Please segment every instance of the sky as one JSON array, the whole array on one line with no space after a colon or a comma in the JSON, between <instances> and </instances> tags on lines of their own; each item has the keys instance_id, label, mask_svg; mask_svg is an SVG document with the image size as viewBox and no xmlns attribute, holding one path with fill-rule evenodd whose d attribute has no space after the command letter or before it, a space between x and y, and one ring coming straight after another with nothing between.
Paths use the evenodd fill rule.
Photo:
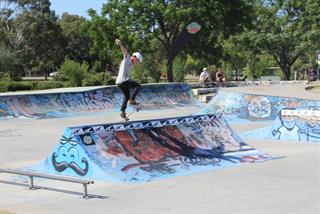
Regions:
<instances>
[{"instance_id":1,"label":"sky","mask_svg":"<svg viewBox=\"0 0 320 214\"><path fill-rule=\"evenodd\" d=\"M107 0L50 0L51 4L51 5L50 9L55 11L56 15L57 15L61 16L63 12L67 12L74 15L77 15L89 18L89 17L86 11L90 8L92 8L97 11L98 14L100 14L103 3L107 3Z\"/></svg>"}]
</instances>

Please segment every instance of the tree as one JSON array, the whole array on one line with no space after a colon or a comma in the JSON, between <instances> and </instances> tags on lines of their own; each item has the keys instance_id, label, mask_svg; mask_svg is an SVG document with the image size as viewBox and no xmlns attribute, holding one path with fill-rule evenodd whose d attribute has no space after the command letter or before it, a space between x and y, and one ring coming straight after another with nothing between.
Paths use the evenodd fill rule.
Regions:
<instances>
[{"instance_id":1,"label":"tree","mask_svg":"<svg viewBox=\"0 0 320 214\"><path fill-rule=\"evenodd\" d=\"M253 50L267 53L273 56L274 59L281 69L286 79L289 80L291 72L291 67L294 63L302 54L310 49L320 49L320 12L319 14L320 2L317 0L307 0L303 1L293 0L284 0L280 1L266 0L262 0L257 7L257 18L255 22L255 29L247 32L243 38L248 48Z\"/></svg>"},{"instance_id":2,"label":"tree","mask_svg":"<svg viewBox=\"0 0 320 214\"><path fill-rule=\"evenodd\" d=\"M230 37L228 40L224 40L223 45L224 54L223 61L224 59L226 69L232 70L234 72L229 74L235 76L235 80L239 80L239 76L240 77L248 76L256 78L265 75L271 75L269 67L276 67L277 63L271 55L253 48L254 49L248 49L248 43L243 42L242 35L240 34Z\"/></svg>"},{"instance_id":3,"label":"tree","mask_svg":"<svg viewBox=\"0 0 320 214\"><path fill-rule=\"evenodd\" d=\"M33 68L36 68L40 71L47 77L49 71L53 69L56 65L61 63L64 57L63 51L66 44L54 13L50 9L50 0L2 0L3 2L7 2L14 5L10 6L15 8L13 12L10 7L2 11L3 12L1 29L4 33L6 40L6 45L11 47L11 49L23 53L23 62L19 67L29 71Z\"/></svg>"},{"instance_id":4,"label":"tree","mask_svg":"<svg viewBox=\"0 0 320 214\"><path fill-rule=\"evenodd\" d=\"M147 83L150 76L152 80L152 82L159 82L161 78L161 72L165 64L164 60L165 56L164 50L158 40L154 39L150 42L150 44L148 52L144 53L143 58L143 63L140 63L136 66L134 66L132 77L137 80L139 80L143 83Z\"/></svg>"},{"instance_id":5,"label":"tree","mask_svg":"<svg viewBox=\"0 0 320 214\"><path fill-rule=\"evenodd\" d=\"M63 13L61 18L59 21L60 27L61 25L62 32L66 40L67 44L65 48L65 57L69 59L74 60L81 63L81 62L86 61L92 65L93 64L92 59L92 58L89 53L90 45L90 40L87 35L80 30L82 25L85 23L85 18L77 15L72 15L67 13Z\"/></svg>"},{"instance_id":6,"label":"tree","mask_svg":"<svg viewBox=\"0 0 320 214\"><path fill-rule=\"evenodd\" d=\"M226 67L230 67L231 70L235 72L235 80L238 80L238 78L243 70L247 65L248 60L250 53L244 49L243 45L239 43L239 39L237 36L233 36L228 39L223 41L224 58L223 56L223 58L226 64Z\"/></svg>"},{"instance_id":7,"label":"tree","mask_svg":"<svg viewBox=\"0 0 320 214\"><path fill-rule=\"evenodd\" d=\"M3 76L9 76L11 80L12 79L18 79L18 74L17 74L14 72L18 70L19 60L20 60L17 55L4 45L0 43L0 80L1 80Z\"/></svg>"},{"instance_id":8,"label":"tree","mask_svg":"<svg viewBox=\"0 0 320 214\"><path fill-rule=\"evenodd\" d=\"M101 62L101 67L105 70L111 71L115 72L117 70L118 66L114 59L115 59L118 54L116 53L120 53L119 48L114 46L114 43L116 36L113 29L107 24L104 17L98 15L93 9L89 9L89 15L91 16L91 20L86 20L80 27L81 35L86 35L91 41L90 45L89 52L91 56L96 61Z\"/></svg>"},{"instance_id":9,"label":"tree","mask_svg":"<svg viewBox=\"0 0 320 214\"><path fill-rule=\"evenodd\" d=\"M7 72L13 79L18 80L21 75L21 65L25 56L26 51L23 45L23 39L24 31L26 27L22 28L17 27L17 24L15 20L14 13L15 8L11 5L16 2L12 0L7 1L2 1L0 4L1 8L0 13L0 25L1 57L2 65L1 68L1 72Z\"/></svg>"},{"instance_id":10,"label":"tree","mask_svg":"<svg viewBox=\"0 0 320 214\"><path fill-rule=\"evenodd\" d=\"M21 6L25 7L25 11L18 17L20 22L23 23L27 22L32 24L27 28L25 35L25 42L30 50L29 52L33 58L30 62L30 66L39 66L40 70L45 76L46 79L49 72L55 69L55 66L60 64L64 57L64 48L66 44L65 40L62 34L62 31L60 27L57 22L57 18L54 13L54 12L50 10L50 4L49 0L33 0Z\"/></svg>"},{"instance_id":11,"label":"tree","mask_svg":"<svg viewBox=\"0 0 320 214\"><path fill-rule=\"evenodd\" d=\"M105 39L101 39L101 35L96 35L98 41L103 40L113 42L116 37L120 37L122 41L130 47L144 51L147 50L151 39L155 38L160 41L166 52L166 57L168 61L168 66L167 74L169 83L173 81L172 66L170 58L174 45L179 34L193 18L197 18L201 17L201 31L191 39L185 50L187 52L193 55L204 57L204 59L215 59L215 53L221 53L221 49L216 43L219 36L227 36L242 29L242 23L248 22L250 18L251 5L243 0L231 0L227 1L213 0L184 0L180 1L174 0L163 1L157 0L152 1L144 0L135 0L131 1L119 0L109 0L103 7L101 16L94 15L92 18L93 22L99 21L99 26L104 28L105 35Z\"/></svg>"}]
</instances>

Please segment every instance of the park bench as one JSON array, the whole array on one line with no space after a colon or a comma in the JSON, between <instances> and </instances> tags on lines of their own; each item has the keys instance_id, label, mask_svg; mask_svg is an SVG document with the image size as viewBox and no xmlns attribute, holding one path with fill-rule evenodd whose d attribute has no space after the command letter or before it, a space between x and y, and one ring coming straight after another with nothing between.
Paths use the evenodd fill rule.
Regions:
<instances>
[{"instance_id":1,"label":"park bench","mask_svg":"<svg viewBox=\"0 0 320 214\"><path fill-rule=\"evenodd\" d=\"M36 186L34 184L34 177L36 177L48 179L57 180L69 182L82 184L84 188L84 191L82 197L85 198L89 198L87 189L87 185L92 184L95 182L92 180L90 180L78 178L68 176L64 176L49 174L42 173L36 172L19 170L15 169L1 169L0 167L0 173L18 174L19 175L27 176L30 178L30 182L29 189L34 190L36 189Z\"/></svg>"}]
</instances>

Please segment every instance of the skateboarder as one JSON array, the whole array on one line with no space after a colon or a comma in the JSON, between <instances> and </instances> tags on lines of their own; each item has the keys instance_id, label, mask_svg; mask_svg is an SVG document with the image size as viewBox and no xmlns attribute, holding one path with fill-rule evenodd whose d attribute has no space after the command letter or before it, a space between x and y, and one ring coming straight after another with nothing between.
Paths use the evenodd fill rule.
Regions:
<instances>
[{"instance_id":1,"label":"skateboarder","mask_svg":"<svg viewBox=\"0 0 320 214\"><path fill-rule=\"evenodd\" d=\"M131 57L126 47L124 47L119 39L114 40L118 46L119 45L124 56L124 58L121 63L120 66L118 75L116 80L116 84L122 92L124 96L123 102L121 106L121 111L120 115L121 117L126 119L126 109L128 101L130 105L135 105L140 105L139 104L135 99L140 89L141 85L135 81L130 79L130 73L133 65L138 64L136 63L142 62L143 59L141 53L137 52L133 53ZM130 93L130 90L132 90L132 93Z\"/></svg>"}]
</instances>

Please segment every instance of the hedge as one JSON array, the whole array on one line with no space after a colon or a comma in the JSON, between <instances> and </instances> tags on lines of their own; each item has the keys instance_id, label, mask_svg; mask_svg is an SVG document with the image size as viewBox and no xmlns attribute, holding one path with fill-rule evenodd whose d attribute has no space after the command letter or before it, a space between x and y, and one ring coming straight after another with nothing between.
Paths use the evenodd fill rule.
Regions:
<instances>
[{"instance_id":1,"label":"hedge","mask_svg":"<svg viewBox=\"0 0 320 214\"><path fill-rule=\"evenodd\" d=\"M0 81L0 92L18 91L29 90L42 90L46 89L59 88L64 87L63 83L58 81Z\"/></svg>"}]
</instances>

